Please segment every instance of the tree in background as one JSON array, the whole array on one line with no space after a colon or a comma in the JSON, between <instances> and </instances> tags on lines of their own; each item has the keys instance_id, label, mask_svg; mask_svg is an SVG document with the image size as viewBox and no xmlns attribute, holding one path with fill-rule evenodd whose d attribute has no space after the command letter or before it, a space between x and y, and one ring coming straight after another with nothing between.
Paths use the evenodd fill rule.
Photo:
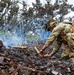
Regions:
<instances>
[{"instance_id":1,"label":"tree in background","mask_svg":"<svg viewBox=\"0 0 74 75\"><path fill-rule=\"evenodd\" d=\"M40 20L45 19L48 21L48 20L52 20L50 19L57 16L55 15L60 15L59 22L64 20L63 19L64 15L66 15L70 12L68 10L74 11L74 6L67 3L69 1L65 0L56 0L53 5L51 2L51 0L46 0L46 3L43 7L42 4L40 1L41 0L36 0L36 3L32 3L33 7L29 7L29 9L27 9L28 6L25 1L11 0L1 0L0 3L0 28L3 28L5 30L9 30L14 31L14 28L16 31L16 27L20 27L20 28L22 27L24 29L26 28L25 32L29 30L33 30L40 27L37 26L36 28L36 24L34 25L33 26L34 22L39 22L37 21L33 21L37 19L35 18L40 18ZM23 5L22 6L22 8L20 8L19 4ZM45 25L44 24L46 23L42 22L44 23L41 22L41 24ZM20 26L18 26L19 24Z\"/></svg>"},{"instance_id":2,"label":"tree in background","mask_svg":"<svg viewBox=\"0 0 74 75\"><path fill-rule=\"evenodd\" d=\"M11 27L16 25L18 18L18 9L19 11L18 1L13 0L15 1L9 0L1 0L0 3L1 7L0 5L0 27L1 27L8 30L8 28L9 28L13 29Z\"/></svg>"}]
</instances>

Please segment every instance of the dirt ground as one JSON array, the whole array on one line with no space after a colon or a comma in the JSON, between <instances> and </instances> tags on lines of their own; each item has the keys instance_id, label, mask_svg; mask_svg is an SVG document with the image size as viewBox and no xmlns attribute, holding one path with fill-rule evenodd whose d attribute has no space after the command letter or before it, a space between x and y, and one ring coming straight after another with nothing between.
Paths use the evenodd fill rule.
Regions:
<instances>
[{"instance_id":1,"label":"dirt ground","mask_svg":"<svg viewBox=\"0 0 74 75\"><path fill-rule=\"evenodd\" d=\"M41 47L42 49L43 43L40 43L36 44L30 44L24 45L27 47L13 47L6 49L4 49L0 50L0 75L74 75L74 61L69 60L71 59L65 60L61 59L60 55L62 50L62 49L55 55L50 59L51 58L45 57L40 57L36 52L34 48L36 46L40 51ZM45 53L47 53L51 51L53 46L52 46L46 50Z\"/></svg>"}]
</instances>

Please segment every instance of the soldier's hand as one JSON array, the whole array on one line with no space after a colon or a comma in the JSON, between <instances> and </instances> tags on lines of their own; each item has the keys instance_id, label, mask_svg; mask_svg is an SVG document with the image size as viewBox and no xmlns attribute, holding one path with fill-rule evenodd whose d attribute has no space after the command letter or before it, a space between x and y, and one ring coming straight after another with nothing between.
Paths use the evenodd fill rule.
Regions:
<instances>
[{"instance_id":1,"label":"soldier's hand","mask_svg":"<svg viewBox=\"0 0 74 75\"><path fill-rule=\"evenodd\" d=\"M50 57L51 59L51 55L49 54L45 54L44 57Z\"/></svg>"},{"instance_id":2,"label":"soldier's hand","mask_svg":"<svg viewBox=\"0 0 74 75\"><path fill-rule=\"evenodd\" d=\"M44 51L42 50L40 50L39 55L42 56L44 55Z\"/></svg>"}]
</instances>

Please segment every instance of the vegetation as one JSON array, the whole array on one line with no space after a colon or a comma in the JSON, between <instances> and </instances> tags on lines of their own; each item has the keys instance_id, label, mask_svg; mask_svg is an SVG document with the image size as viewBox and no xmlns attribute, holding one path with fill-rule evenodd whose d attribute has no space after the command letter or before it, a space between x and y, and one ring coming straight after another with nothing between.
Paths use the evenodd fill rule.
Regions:
<instances>
[{"instance_id":1,"label":"vegetation","mask_svg":"<svg viewBox=\"0 0 74 75\"><path fill-rule=\"evenodd\" d=\"M61 15L60 16L58 19L59 22L63 20L64 15L68 14L69 12L69 10L74 11L74 6L67 3L69 1L65 0L60 0L62 1L58 0L55 0L54 4L51 3L51 0L46 0L46 3L43 7L42 4L40 1L41 0L36 0L36 3L32 3L32 6L34 7L29 7L28 9L28 6L25 1L26 0L21 1L17 0L0 0L0 30L1 28L4 32L8 32L8 30L11 34L13 32L23 34L24 36L26 35L28 31L33 31L34 33L36 29L43 29L45 25L45 24L48 20L52 20L50 19L57 16L57 15ZM20 3L22 6L22 8L20 8ZM72 20L71 18L70 20Z\"/></svg>"}]
</instances>

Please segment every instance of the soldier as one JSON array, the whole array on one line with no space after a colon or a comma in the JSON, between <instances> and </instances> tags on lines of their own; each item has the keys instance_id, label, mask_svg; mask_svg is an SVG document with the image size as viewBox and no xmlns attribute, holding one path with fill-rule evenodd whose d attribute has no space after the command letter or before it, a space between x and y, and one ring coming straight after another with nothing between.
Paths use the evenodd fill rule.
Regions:
<instances>
[{"instance_id":1,"label":"soldier","mask_svg":"<svg viewBox=\"0 0 74 75\"><path fill-rule=\"evenodd\" d=\"M49 46L55 41L56 45L53 49L53 51L49 54L44 55L47 56L51 57L58 51L62 44L66 45L65 46L65 48L64 52L62 52L61 56L62 58L67 57L74 57L74 32L73 34L74 30L73 28L74 24L71 22L62 22L58 24L54 18L53 22L49 22L51 23L47 26L47 30L52 31L52 33L49 37L45 44L40 51L40 53L38 54L42 55L43 54L45 49Z\"/></svg>"}]
</instances>

